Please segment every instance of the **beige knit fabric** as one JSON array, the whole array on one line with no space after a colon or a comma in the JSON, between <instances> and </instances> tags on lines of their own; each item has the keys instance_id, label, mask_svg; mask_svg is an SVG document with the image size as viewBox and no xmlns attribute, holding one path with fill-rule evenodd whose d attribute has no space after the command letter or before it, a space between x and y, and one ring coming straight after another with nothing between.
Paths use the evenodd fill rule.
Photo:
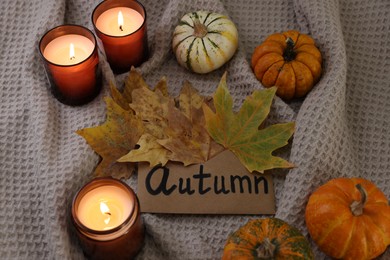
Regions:
<instances>
[{"instance_id":1,"label":"beige knit fabric","mask_svg":"<svg viewBox=\"0 0 390 260\"><path fill-rule=\"evenodd\" d=\"M169 89L172 94L177 94L183 81L188 78L203 95L211 95L224 71L228 71L228 83L237 108L253 90L262 88L250 69L249 62L253 49L271 33L294 29L310 34L316 41L324 57L324 72L320 81L306 98L286 103L276 98L268 123L296 120L297 126L292 145L278 153L298 166L291 171L274 171L277 202L277 216L295 226L307 235L304 220L304 210L309 195L318 186L335 177L363 177L372 181L390 198L390 0L224 0L193 0L189 1L171 0L141 0L147 11L148 34L151 55L149 60L139 68L149 84L154 85L163 75L168 77ZM90 17L99 0L2 0L0 4L0 195L0 259L83 259L83 255L74 233L70 220L71 200L78 189L93 177L92 172L99 159L82 138L74 133L78 129L98 125L106 119L103 96L108 95L108 82L114 80L120 85L127 74L115 76L102 58L104 85L102 93L92 102L82 107L71 107L61 104L51 96L38 51L38 41L45 31L60 24L73 23L92 28ZM204 216L144 214L147 233L144 247L137 259L220 259L227 235L252 218L261 216ZM171 34L181 16L188 12L203 9L227 14L237 25L240 37L239 50L227 65L207 75L195 75L178 66L171 50ZM317 260L327 258L313 244ZM126 182L136 189L136 175ZM382 259L390 259L389 248Z\"/></svg>"}]
</instances>

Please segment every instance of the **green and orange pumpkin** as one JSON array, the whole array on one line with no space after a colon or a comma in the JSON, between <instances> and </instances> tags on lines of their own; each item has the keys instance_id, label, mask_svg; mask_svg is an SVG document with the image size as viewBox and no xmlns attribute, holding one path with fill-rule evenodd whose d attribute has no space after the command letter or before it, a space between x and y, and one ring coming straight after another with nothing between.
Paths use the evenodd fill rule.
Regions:
<instances>
[{"instance_id":1,"label":"green and orange pumpkin","mask_svg":"<svg viewBox=\"0 0 390 260\"><path fill-rule=\"evenodd\" d=\"M313 259L313 253L307 240L300 232L299 230L280 219L276 218L265 218L252 220L230 235L225 245L222 260L229 260L238 259L243 260L274 259L279 260L286 259Z\"/></svg>"}]
</instances>

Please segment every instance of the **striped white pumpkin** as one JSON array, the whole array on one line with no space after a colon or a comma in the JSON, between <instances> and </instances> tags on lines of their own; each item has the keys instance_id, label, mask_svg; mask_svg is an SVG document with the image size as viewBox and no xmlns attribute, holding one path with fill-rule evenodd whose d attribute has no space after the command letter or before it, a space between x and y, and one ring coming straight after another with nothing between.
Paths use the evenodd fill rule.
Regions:
<instances>
[{"instance_id":1,"label":"striped white pumpkin","mask_svg":"<svg viewBox=\"0 0 390 260\"><path fill-rule=\"evenodd\" d=\"M232 58L238 46L238 33L235 24L226 16L216 13L204 11L198 11L189 13L184 15L178 25L175 29L173 34L172 47L179 64L194 72L204 74L219 68Z\"/></svg>"}]
</instances>

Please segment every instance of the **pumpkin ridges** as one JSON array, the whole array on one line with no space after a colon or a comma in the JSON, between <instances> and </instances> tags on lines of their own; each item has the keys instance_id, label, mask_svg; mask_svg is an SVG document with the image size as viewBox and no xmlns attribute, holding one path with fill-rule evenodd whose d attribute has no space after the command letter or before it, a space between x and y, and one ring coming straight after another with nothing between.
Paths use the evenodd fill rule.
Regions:
<instances>
[{"instance_id":1,"label":"pumpkin ridges","mask_svg":"<svg viewBox=\"0 0 390 260\"><path fill-rule=\"evenodd\" d=\"M313 58L317 60L321 65L322 61L322 56L320 52L317 48L313 48L313 45L308 45L304 44L306 45L301 45L300 47L295 50L297 54L300 53L306 53L312 55Z\"/></svg>"},{"instance_id":2,"label":"pumpkin ridges","mask_svg":"<svg viewBox=\"0 0 390 260\"><path fill-rule=\"evenodd\" d=\"M223 19L226 17L222 16L218 16L220 17L217 17L210 21L206 26L207 27L208 27L213 23L216 21L221 20L219 19Z\"/></svg>"},{"instance_id":3,"label":"pumpkin ridges","mask_svg":"<svg viewBox=\"0 0 390 260\"><path fill-rule=\"evenodd\" d=\"M380 233L382 234L383 242L386 246L390 245L390 210L385 211L383 207L382 205L382 207L378 207L375 209L371 209L371 207L365 208L364 215L365 213L365 217L370 218L372 224L376 226L375 227L381 231Z\"/></svg>"},{"instance_id":4,"label":"pumpkin ridges","mask_svg":"<svg viewBox=\"0 0 390 260\"><path fill-rule=\"evenodd\" d=\"M356 220L356 223L355 228L351 229L352 237L351 241L353 241L354 242L350 243L348 248L344 256L343 257L347 259L356 260L362 260L367 259L368 253L368 248L366 236L364 234L365 229L364 231L365 226L360 217L357 217L353 219Z\"/></svg>"},{"instance_id":5,"label":"pumpkin ridges","mask_svg":"<svg viewBox=\"0 0 390 260\"><path fill-rule=\"evenodd\" d=\"M308 91L310 91L313 86L314 80L310 70L306 65L300 62L296 61L295 61L291 63L295 76L296 80L295 97L300 97L304 96L307 92Z\"/></svg>"},{"instance_id":6,"label":"pumpkin ridges","mask_svg":"<svg viewBox=\"0 0 390 260\"><path fill-rule=\"evenodd\" d=\"M295 236L287 239L281 243L281 246L278 253L282 255L298 256L303 257L305 258L303 259L307 259L308 256L304 257L306 256L301 252L297 252L296 249L297 249L295 245L295 247L294 246L295 243L297 246L304 247L309 245L306 244L306 240L304 237L300 236ZM295 248L293 250L288 247L293 247ZM299 241L300 239L300 243Z\"/></svg>"},{"instance_id":7,"label":"pumpkin ridges","mask_svg":"<svg viewBox=\"0 0 390 260\"><path fill-rule=\"evenodd\" d=\"M356 242L353 240L353 236L356 225L357 220L358 219L354 218L350 221L352 221L351 227L345 228L344 229L341 225L338 229L345 230L352 230L349 232L344 232L349 236L345 239L344 240L341 236L337 237L338 241L342 241L344 243L338 247L342 250L340 250L337 248L329 248L325 251L324 251L326 254L334 256L336 258L344 258L348 253L350 249L351 243L352 245L351 241L352 241ZM332 237L329 238L332 239Z\"/></svg>"},{"instance_id":8,"label":"pumpkin ridges","mask_svg":"<svg viewBox=\"0 0 390 260\"><path fill-rule=\"evenodd\" d=\"M326 244L326 241L332 233L333 232L337 231L337 228L342 225L349 225L353 226L353 223L350 222L351 214L347 213L337 215L338 210L334 210L331 212L326 212L329 214L327 214L329 218L333 217L333 219L327 223L326 228L322 233L318 233L317 237L320 237L320 239L316 239L319 246ZM325 226L324 224L326 223L322 223L323 228ZM337 238L338 240L338 237L334 238L336 239ZM319 211L319 212L323 213L320 211ZM337 218L334 217L337 216Z\"/></svg>"},{"instance_id":9,"label":"pumpkin ridges","mask_svg":"<svg viewBox=\"0 0 390 260\"><path fill-rule=\"evenodd\" d=\"M279 74L277 79L275 83L275 85L277 88L277 92L276 92L279 96L283 96L286 99L290 99L294 97L295 91L295 77L294 72L292 68L291 63L285 63L285 64Z\"/></svg>"},{"instance_id":10,"label":"pumpkin ridges","mask_svg":"<svg viewBox=\"0 0 390 260\"><path fill-rule=\"evenodd\" d=\"M234 35L229 32L213 31L208 31L208 34L218 34L224 37L230 41L231 42L235 42L236 39L235 39Z\"/></svg>"},{"instance_id":11,"label":"pumpkin ridges","mask_svg":"<svg viewBox=\"0 0 390 260\"><path fill-rule=\"evenodd\" d=\"M277 54L273 53L270 53L263 56L261 62L258 62L254 68L254 72L257 78L262 78L265 72L275 63L279 61L284 61L283 57Z\"/></svg>"},{"instance_id":12,"label":"pumpkin ridges","mask_svg":"<svg viewBox=\"0 0 390 260\"><path fill-rule=\"evenodd\" d=\"M295 60L301 62L307 66L311 71L313 76L314 82L317 82L319 79L321 75L321 64L315 59L310 58L312 57L311 55L304 52L299 52L301 53L297 53Z\"/></svg>"},{"instance_id":13,"label":"pumpkin ridges","mask_svg":"<svg viewBox=\"0 0 390 260\"><path fill-rule=\"evenodd\" d=\"M282 57L283 53L283 47L278 43L276 44L272 41L268 41L270 42L265 42L264 44L260 45L255 48L254 54L251 59L251 65L253 69L257 63L265 54L272 53L276 53L281 55Z\"/></svg>"},{"instance_id":14,"label":"pumpkin ridges","mask_svg":"<svg viewBox=\"0 0 390 260\"><path fill-rule=\"evenodd\" d=\"M366 215L363 215L362 218L363 218L362 223L369 223L370 225L365 224L364 237L365 235L367 242L368 240L367 244L372 246L367 247L367 251L368 255L373 256L377 256L381 252L382 252L387 248L383 246L387 239L386 240L386 235L383 231L377 224L376 222Z\"/></svg>"},{"instance_id":15,"label":"pumpkin ridges","mask_svg":"<svg viewBox=\"0 0 390 260\"><path fill-rule=\"evenodd\" d=\"M279 72L283 67L285 63L285 61L278 61L280 62L276 62L270 66L266 72L264 73L262 81L263 86L268 88L274 86L278 76Z\"/></svg>"},{"instance_id":16,"label":"pumpkin ridges","mask_svg":"<svg viewBox=\"0 0 390 260\"><path fill-rule=\"evenodd\" d=\"M295 49L297 49L304 45L315 45L315 41L312 38L305 34L299 34L299 36L296 42L295 43Z\"/></svg>"},{"instance_id":17,"label":"pumpkin ridges","mask_svg":"<svg viewBox=\"0 0 390 260\"><path fill-rule=\"evenodd\" d=\"M203 24L205 24L207 20L212 13L210 11L206 16L203 22Z\"/></svg>"},{"instance_id":18,"label":"pumpkin ridges","mask_svg":"<svg viewBox=\"0 0 390 260\"><path fill-rule=\"evenodd\" d=\"M267 37L264 41L265 42L272 41L277 42L277 43L282 45L283 48L287 47L286 46L286 42L285 44L286 37L281 33L274 33L276 34L272 34Z\"/></svg>"},{"instance_id":19,"label":"pumpkin ridges","mask_svg":"<svg viewBox=\"0 0 390 260\"><path fill-rule=\"evenodd\" d=\"M205 52L205 56L204 56L207 63L211 68L212 66L213 68L214 64L208 53L207 49L205 45L204 39L202 37L201 42L202 40L203 51Z\"/></svg>"},{"instance_id":20,"label":"pumpkin ridges","mask_svg":"<svg viewBox=\"0 0 390 260\"><path fill-rule=\"evenodd\" d=\"M348 206L347 204L342 201L342 203L332 203L332 198L327 199L326 194L332 194L328 192L323 192L323 190L317 190L315 194L310 197L308 205L307 205L305 214L306 224L312 238L318 245L322 245L322 241L327 237L336 226L348 220L352 214L344 211ZM332 205L332 207L321 207L324 205ZM345 212L340 215L343 211Z\"/></svg>"},{"instance_id":21,"label":"pumpkin ridges","mask_svg":"<svg viewBox=\"0 0 390 260\"><path fill-rule=\"evenodd\" d=\"M386 241L387 245L390 245L390 208L385 206L387 206L387 204L373 204L371 203L364 208L364 214L370 217L372 218L370 219L375 219L375 222L374 222L376 226L380 227L386 237L385 241Z\"/></svg>"},{"instance_id":22,"label":"pumpkin ridges","mask_svg":"<svg viewBox=\"0 0 390 260\"><path fill-rule=\"evenodd\" d=\"M192 61L190 57L191 51L192 51L192 47L197 38L195 36L193 40L190 44L188 48L186 56L186 60L185 63L188 69L192 70Z\"/></svg>"},{"instance_id":23,"label":"pumpkin ridges","mask_svg":"<svg viewBox=\"0 0 390 260\"><path fill-rule=\"evenodd\" d=\"M186 37L179 41L180 42L176 44L173 48L173 49L175 53L180 44L187 40L189 38L194 36L190 35Z\"/></svg>"}]
</instances>

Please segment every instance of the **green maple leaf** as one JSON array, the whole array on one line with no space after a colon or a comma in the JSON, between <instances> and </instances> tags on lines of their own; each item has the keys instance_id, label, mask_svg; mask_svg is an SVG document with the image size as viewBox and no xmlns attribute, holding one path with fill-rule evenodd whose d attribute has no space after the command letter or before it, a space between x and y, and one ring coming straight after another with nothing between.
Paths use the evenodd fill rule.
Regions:
<instances>
[{"instance_id":1,"label":"green maple leaf","mask_svg":"<svg viewBox=\"0 0 390 260\"><path fill-rule=\"evenodd\" d=\"M206 120L206 128L211 137L217 142L233 152L250 172L256 171L262 173L266 170L276 168L292 168L294 165L283 159L272 155L273 151L286 145L294 132L295 124L294 122L273 125L259 131L259 127L269 114L271 105L276 92L275 87L259 91L254 91L252 95L247 97L238 113L233 112L233 100L228 90L226 82L226 72L221 80L213 98L214 102L215 112L207 105L203 105L203 108Z\"/></svg>"}]
</instances>

